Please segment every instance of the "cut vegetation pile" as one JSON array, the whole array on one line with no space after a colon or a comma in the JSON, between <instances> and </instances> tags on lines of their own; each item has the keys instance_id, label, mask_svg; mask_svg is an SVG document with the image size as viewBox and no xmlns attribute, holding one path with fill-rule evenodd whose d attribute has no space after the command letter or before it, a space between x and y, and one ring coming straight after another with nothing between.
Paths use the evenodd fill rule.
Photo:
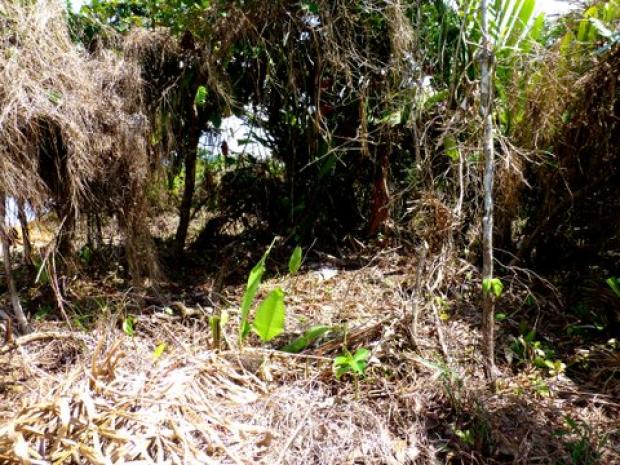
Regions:
<instances>
[{"instance_id":1,"label":"cut vegetation pile","mask_svg":"<svg viewBox=\"0 0 620 465\"><path fill-rule=\"evenodd\" d=\"M144 236L144 187L149 175L148 155L145 143L146 129L145 119L141 112L140 75L137 67L121 59L109 50L90 55L72 42L67 28L64 1L51 1L18 2L2 0L0 4L0 41L2 48L0 59L0 136L3 142L0 148L0 192L26 203L39 213L50 207L55 209L68 236L72 235L75 219L79 214L91 210L123 211L121 225L128 236L128 256L136 274L153 271L154 264L143 256L148 243Z\"/></svg>"},{"instance_id":2,"label":"cut vegetation pile","mask_svg":"<svg viewBox=\"0 0 620 465\"><path fill-rule=\"evenodd\" d=\"M612 269L618 266L617 256L620 249L620 236L616 233L620 226L620 210L611 206L619 194L620 126L618 118L620 114L620 96L618 92L620 81L620 46L615 45L608 51L599 51L594 59L587 60L571 49L552 50L548 53L547 61L533 78L529 99L528 114L530 123L521 125L523 144L531 148L542 147L540 163L531 167L530 180L533 187L527 194L533 197L527 200L535 212L528 225L530 232L521 247L520 254L523 259L534 254L538 263L565 264L581 269L596 263ZM574 47L586 47L575 42Z\"/></svg>"}]
</instances>

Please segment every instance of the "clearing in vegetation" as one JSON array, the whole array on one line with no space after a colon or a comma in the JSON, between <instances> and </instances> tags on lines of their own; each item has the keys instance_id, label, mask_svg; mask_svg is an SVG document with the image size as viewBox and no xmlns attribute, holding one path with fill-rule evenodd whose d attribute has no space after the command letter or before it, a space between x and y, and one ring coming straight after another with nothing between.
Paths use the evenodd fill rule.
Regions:
<instances>
[{"instance_id":1,"label":"clearing in vegetation","mask_svg":"<svg viewBox=\"0 0 620 465\"><path fill-rule=\"evenodd\" d=\"M52 0L0 0L0 230L3 266L0 308L0 464L522 464L587 465L620 463L620 256L619 165L620 1L596 1L559 19L539 15L534 1L287 0L204 1L94 0L78 10ZM240 139L221 128L239 124Z\"/></svg>"}]
</instances>

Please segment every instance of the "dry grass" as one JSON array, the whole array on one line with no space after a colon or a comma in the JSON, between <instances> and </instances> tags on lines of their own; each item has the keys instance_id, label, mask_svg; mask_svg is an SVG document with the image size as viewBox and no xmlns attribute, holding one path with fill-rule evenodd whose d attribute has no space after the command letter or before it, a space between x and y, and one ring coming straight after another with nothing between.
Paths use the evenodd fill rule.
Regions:
<instances>
[{"instance_id":1,"label":"dry grass","mask_svg":"<svg viewBox=\"0 0 620 465\"><path fill-rule=\"evenodd\" d=\"M229 346L223 351L210 350L212 342L206 318L195 312L168 316L161 307L150 307L137 318L135 338L126 337L115 325L116 318L105 317L93 334L68 333L46 323L17 347L0 349L2 390L0 413L0 464L72 463L89 464L128 463L400 464L469 463L590 463L569 461L578 441L602 454L598 463L614 463L620 405L613 398L588 392L565 377L553 378L535 370L515 372L507 365L496 393L484 385L477 347L479 338L477 308L448 298L450 318L441 322L451 360L446 366L437 339L438 324L426 302L422 302L418 350L411 350L408 331L409 292L413 279L406 258L388 250L361 268L348 270L332 265L338 273L331 277L324 266L296 277L267 280L266 289L279 284L290 290L287 330L295 333L317 323L349 325L348 348L367 347L373 350L367 376L356 385L351 379L334 380L330 358L341 351L343 339L327 339L297 356L250 343L244 350L235 349L236 315L231 307L231 322L225 329ZM585 428L559 436L568 415ZM537 393L540 379L549 386L549 397ZM167 345L159 358L152 353L161 342ZM237 288L225 292L234 302L241 290ZM430 259L428 268L431 275L436 263ZM458 431L472 439L459 439Z\"/></svg>"},{"instance_id":2,"label":"dry grass","mask_svg":"<svg viewBox=\"0 0 620 465\"><path fill-rule=\"evenodd\" d=\"M82 354L87 358L93 356L95 360L76 364L65 373L54 373L30 366L24 368L39 379L39 388L22 396L13 410L2 412L4 426L0 430L0 463L89 463L98 464L141 461L152 463L353 463L361 458L367 463L385 463L385 459L404 454L421 454L415 443L408 445L391 433L386 417L369 402L353 399L351 395L335 396L330 382L324 382L320 367L301 363L303 359L291 358L267 351L253 351L217 353L193 347L187 351L181 346L166 349L160 360L153 360L152 341L139 338L131 341L121 336L108 334L110 344L99 353L93 338L86 338ZM45 354L22 350L21 356L45 360ZM39 348L42 352L59 350L46 345Z\"/></svg>"}]
</instances>

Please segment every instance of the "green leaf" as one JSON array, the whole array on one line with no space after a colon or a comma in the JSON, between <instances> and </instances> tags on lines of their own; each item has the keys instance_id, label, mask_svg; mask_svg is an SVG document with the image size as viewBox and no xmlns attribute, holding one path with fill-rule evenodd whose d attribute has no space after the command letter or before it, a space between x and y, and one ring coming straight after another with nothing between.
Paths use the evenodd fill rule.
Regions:
<instances>
[{"instance_id":1,"label":"green leaf","mask_svg":"<svg viewBox=\"0 0 620 465\"><path fill-rule=\"evenodd\" d=\"M393 112L385 114L378 122L380 124L384 124L388 126L393 127L400 124L402 119L402 111L398 110Z\"/></svg>"},{"instance_id":2,"label":"green leaf","mask_svg":"<svg viewBox=\"0 0 620 465\"><path fill-rule=\"evenodd\" d=\"M206 87L201 85L202 86L199 86L196 92L194 102L197 107L203 107L206 103L208 92Z\"/></svg>"},{"instance_id":3,"label":"green leaf","mask_svg":"<svg viewBox=\"0 0 620 465\"><path fill-rule=\"evenodd\" d=\"M241 312L241 323L240 330L242 338L245 338L249 332L250 328L248 321L248 315L257 292L263 275L265 271L264 261L262 258L250 272L244 295L242 299Z\"/></svg>"},{"instance_id":4,"label":"green leaf","mask_svg":"<svg viewBox=\"0 0 620 465\"><path fill-rule=\"evenodd\" d=\"M63 96L61 92L56 90L51 90L47 92L47 94L48 100L55 105L59 105L61 103L62 99Z\"/></svg>"},{"instance_id":5,"label":"green leaf","mask_svg":"<svg viewBox=\"0 0 620 465\"><path fill-rule=\"evenodd\" d=\"M281 288L275 288L259 306L253 324L253 329L265 343L269 341L283 332L284 328L285 313L284 292Z\"/></svg>"},{"instance_id":6,"label":"green leaf","mask_svg":"<svg viewBox=\"0 0 620 465\"><path fill-rule=\"evenodd\" d=\"M357 350L353 356L353 360L357 362L362 361L366 361L368 360L370 356L370 352L369 350L364 348L361 348Z\"/></svg>"},{"instance_id":7,"label":"green leaf","mask_svg":"<svg viewBox=\"0 0 620 465\"><path fill-rule=\"evenodd\" d=\"M542 13L535 18L533 23L528 33L527 38L522 47L522 53L528 53L531 51L533 44L542 40L545 26L545 15Z\"/></svg>"},{"instance_id":8,"label":"green leaf","mask_svg":"<svg viewBox=\"0 0 620 465\"><path fill-rule=\"evenodd\" d=\"M42 321L51 313L52 309L53 308L49 305L43 305L39 307L34 316L35 321Z\"/></svg>"},{"instance_id":9,"label":"green leaf","mask_svg":"<svg viewBox=\"0 0 620 465\"><path fill-rule=\"evenodd\" d=\"M588 18L591 24L601 37L608 39L613 39L615 32L608 28L602 21L597 18Z\"/></svg>"},{"instance_id":10,"label":"green leaf","mask_svg":"<svg viewBox=\"0 0 620 465\"><path fill-rule=\"evenodd\" d=\"M351 371L352 363L352 355L348 352L344 355L338 356L334 358L333 366L335 373L336 379L340 379L343 375Z\"/></svg>"},{"instance_id":11,"label":"green leaf","mask_svg":"<svg viewBox=\"0 0 620 465\"><path fill-rule=\"evenodd\" d=\"M80 261L86 265L90 265L92 262L94 256L93 253L92 249L87 245L86 245L80 250L79 255Z\"/></svg>"},{"instance_id":12,"label":"green leaf","mask_svg":"<svg viewBox=\"0 0 620 465\"><path fill-rule=\"evenodd\" d=\"M502 293L504 288L503 284L499 278L487 278L483 280L483 293L487 294L491 293L495 295L495 297L500 297Z\"/></svg>"},{"instance_id":13,"label":"green leaf","mask_svg":"<svg viewBox=\"0 0 620 465\"><path fill-rule=\"evenodd\" d=\"M296 274L300 267L302 262L302 250L300 246L296 246L289 260L288 266L290 274Z\"/></svg>"},{"instance_id":14,"label":"green leaf","mask_svg":"<svg viewBox=\"0 0 620 465\"><path fill-rule=\"evenodd\" d=\"M320 11L317 3L308 1L304 1L303 3L302 1L302 8L308 12L312 14L319 14Z\"/></svg>"},{"instance_id":15,"label":"green leaf","mask_svg":"<svg viewBox=\"0 0 620 465\"><path fill-rule=\"evenodd\" d=\"M436 105L444 101L448 98L450 94L448 90L443 90L437 92L431 93L427 95L423 95L422 98L421 105L424 110L429 110Z\"/></svg>"},{"instance_id":16,"label":"green leaf","mask_svg":"<svg viewBox=\"0 0 620 465\"><path fill-rule=\"evenodd\" d=\"M616 277L611 277L606 280L606 282L608 285L616 295L616 296L620 297L620 278Z\"/></svg>"},{"instance_id":17,"label":"green leaf","mask_svg":"<svg viewBox=\"0 0 620 465\"><path fill-rule=\"evenodd\" d=\"M135 331L134 326L135 320L133 316L129 315L123 321L122 325L122 329L125 334L130 337L134 337Z\"/></svg>"},{"instance_id":18,"label":"green leaf","mask_svg":"<svg viewBox=\"0 0 620 465\"><path fill-rule=\"evenodd\" d=\"M254 266L249 275L245 291L242 299L241 308L241 321L239 331L240 339L244 339L248 335L251 328L248 322L249 313L261 282L262 277L265 271L265 265L266 259L272 248L275 242L275 238L259 262Z\"/></svg>"},{"instance_id":19,"label":"green leaf","mask_svg":"<svg viewBox=\"0 0 620 465\"><path fill-rule=\"evenodd\" d=\"M460 153L458 147L455 137L451 136L446 136L443 141L444 147L444 152L446 156L447 156L454 162L458 161L460 157Z\"/></svg>"},{"instance_id":20,"label":"green leaf","mask_svg":"<svg viewBox=\"0 0 620 465\"><path fill-rule=\"evenodd\" d=\"M454 432L457 437L465 444L472 446L474 445L474 441L473 434L470 429L465 430L455 429Z\"/></svg>"},{"instance_id":21,"label":"green leaf","mask_svg":"<svg viewBox=\"0 0 620 465\"><path fill-rule=\"evenodd\" d=\"M526 28L529 24L533 16L534 11L536 6L536 0L524 0L522 3L518 13L518 23L516 26L516 30L521 31Z\"/></svg>"},{"instance_id":22,"label":"green leaf","mask_svg":"<svg viewBox=\"0 0 620 465\"><path fill-rule=\"evenodd\" d=\"M337 356L334 360L333 366L336 378L339 379L346 373L351 373L360 377L364 375L367 366L367 362L370 356L370 351L364 348L360 348L352 356L348 351L343 355Z\"/></svg>"},{"instance_id":23,"label":"green leaf","mask_svg":"<svg viewBox=\"0 0 620 465\"><path fill-rule=\"evenodd\" d=\"M153 355L154 360L156 360L160 358L166 348L166 344L164 343L159 343L153 351L152 355Z\"/></svg>"},{"instance_id":24,"label":"green leaf","mask_svg":"<svg viewBox=\"0 0 620 465\"><path fill-rule=\"evenodd\" d=\"M328 332L333 328L329 326L319 325L310 328L303 333L303 335L294 340L290 343L284 346L281 350L285 352L294 353L298 353L306 348L316 340Z\"/></svg>"},{"instance_id":25,"label":"green leaf","mask_svg":"<svg viewBox=\"0 0 620 465\"><path fill-rule=\"evenodd\" d=\"M504 313L496 313L495 316L495 320L498 321L503 321L507 319L507 315Z\"/></svg>"}]
</instances>

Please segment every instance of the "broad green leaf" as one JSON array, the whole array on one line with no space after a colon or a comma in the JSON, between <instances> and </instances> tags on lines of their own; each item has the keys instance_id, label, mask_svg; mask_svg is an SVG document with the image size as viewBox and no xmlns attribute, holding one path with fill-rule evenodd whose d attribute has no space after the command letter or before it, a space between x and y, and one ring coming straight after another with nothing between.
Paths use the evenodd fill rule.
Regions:
<instances>
[{"instance_id":1,"label":"broad green leaf","mask_svg":"<svg viewBox=\"0 0 620 465\"><path fill-rule=\"evenodd\" d=\"M336 379L340 379L343 375L352 371L353 371L353 366L354 364L353 357L347 350L344 355L341 355L334 358L333 367L335 374Z\"/></svg>"},{"instance_id":2,"label":"broad green leaf","mask_svg":"<svg viewBox=\"0 0 620 465\"><path fill-rule=\"evenodd\" d=\"M335 361L334 365L335 371L335 375L336 379L340 379L343 375L351 371L350 365L347 363L338 363Z\"/></svg>"},{"instance_id":3,"label":"broad green leaf","mask_svg":"<svg viewBox=\"0 0 620 465\"><path fill-rule=\"evenodd\" d=\"M536 0L524 0L521 5L518 14L519 28L523 29L528 26L533 16L534 11L536 6Z\"/></svg>"},{"instance_id":4,"label":"broad green leaf","mask_svg":"<svg viewBox=\"0 0 620 465\"><path fill-rule=\"evenodd\" d=\"M277 288L271 292L259 306L253 324L253 329L263 341L267 342L279 335L284 329L285 312L284 295L283 289Z\"/></svg>"},{"instance_id":5,"label":"broad green leaf","mask_svg":"<svg viewBox=\"0 0 620 465\"><path fill-rule=\"evenodd\" d=\"M577 36L577 41L582 42L588 42L591 32L591 24L588 18L596 18L598 14L598 7L595 5L586 10L583 14L583 19L580 21Z\"/></svg>"},{"instance_id":6,"label":"broad green leaf","mask_svg":"<svg viewBox=\"0 0 620 465\"><path fill-rule=\"evenodd\" d=\"M503 283L497 278L495 278L492 283L493 294L494 293L496 297L500 297L503 291Z\"/></svg>"},{"instance_id":7,"label":"broad green leaf","mask_svg":"<svg viewBox=\"0 0 620 465\"><path fill-rule=\"evenodd\" d=\"M330 326L319 325L310 328L303 333L303 335L294 340L290 343L284 346L281 350L285 352L294 353L298 353L305 349L316 340L325 334L332 329Z\"/></svg>"},{"instance_id":8,"label":"broad green leaf","mask_svg":"<svg viewBox=\"0 0 620 465\"><path fill-rule=\"evenodd\" d=\"M571 50L573 45L573 42L577 39L572 31L568 31L561 39L559 47L560 55L565 58L570 55Z\"/></svg>"},{"instance_id":9,"label":"broad green leaf","mask_svg":"<svg viewBox=\"0 0 620 465\"><path fill-rule=\"evenodd\" d=\"M257 292L263 275L265 271L264 260L264 256L250 272L245 292L242 299L241 310L241 320L240 333L242 338L245 338L249 332L250 328L248 321L248 315Z\"/></svg>"},{"instance_id":10,"label":"broad green leaf","mask_svg":"<svg viewBox=\"0 0 620 465\"><path fill-rule=\"evenodd\" d=\"M300 246L296 246L289 260L288 268L290 274L296 274L300 267L302 262L302 250Z\"/></svg>"},{"instance_id":11,"label":"broad green leaf","mask_svg":"<svg viewBox=\"0 0 620 465\"><path fill-rule=\"evenodd\" d=\"M241 319L239 331L240 339L244 339L248 335L251 328L248 322L249 313L261 282L262 277L265 271L265 265L266 259L272 248L275 243L275 239L274 239L261 259L254 267L251 271L249 275L245 291L242 299L241 308Z\"/></svg>"},{"instance_id":12,"label":"broad green leaf","mask_svg":"<svg viewBox=\"0 0 620 465\"><path fill-rule=\"evenodd\" d=\"M377 122L380 124L384 124L393 127L401 123L402 117L402 112L399 110L392 112L385 115Z\"/></svg>"},{"instance_id":13,"label":"broad green leaf","mask_svg":"<svg viewBox=\"0 0 620 465\"><path fill-rule=\"evenodd\" d=\"M534 44L541 41L543 35L545 24L545 15L542 13L535 18L533 23L529 30L526 38L523 42L521 49L522 53L526 54L530 52Z\"/></svg>"},{"instance_id":14,"label":"broad green leaf","mask_svg":"<svg viewBox=\"0 0 620 465\"><path fill-rule=\"evenodd\" d=\"M514 47L518 45L527 29L531 27L530 22L533 16L536 4L536 0L523 0L516 11L516 8L513 12L514 16L512 23L510 25L510 30L505 32L509 35L505 45L509 47Z\"/></svg>"}]
</instances>

